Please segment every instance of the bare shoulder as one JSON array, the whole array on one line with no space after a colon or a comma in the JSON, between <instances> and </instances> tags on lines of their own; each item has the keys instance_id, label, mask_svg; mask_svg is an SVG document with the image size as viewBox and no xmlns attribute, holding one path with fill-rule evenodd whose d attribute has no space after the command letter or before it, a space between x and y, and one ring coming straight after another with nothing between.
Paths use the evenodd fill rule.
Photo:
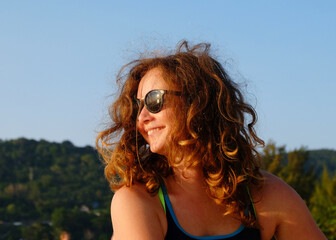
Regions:
<instances>
[{"instance_id":1,"label":"bare shoulder","mask_svg":"<svg viewBox=\"0 0 336 240\"><path fill-rule=\"evenodd\" d=\"M141 205L143 204L147 204L148 202L153 200L152 196L147 192L145 186L141 184L136 184L129 187L123 186L123 187L116 191L112 199L112 206L117 205L121 205L125 204L128 205L128 206L134 202Z\"/></svg>"},{"instance_id":2,"label":"bare shoulder","mask_svg":"<svg viewBox=\"0 0 336 240\"><path fill-rule=\"evenodd\" d=\"M302 202L302 200L295 190L282 180L276 176L270 173L263 171L262 173L265 179L263 188L261 192L262 194L262 200L272 203L272 205L276 204L276 203L283 207L285 207L291 202L298 202L296 201Z\"/></svg>"},{"instance_id":3,"label":"bare shoulder","mask_svg":"<svg viewBox=\"0 0 336 240\"><path fill-rule=\"evenodd\" d=\"M304 239L326 239L325 237L316 224L311 215L305 203L296 191L279 178L267 172L262 172L265 180L264 185L261 189L254 189L253 197L259 222L262 228L263 239L270 239L274 234L279 239L293 239L297 240Z\"/></svg>"},{"instance_id":4,"label":"bare shoulder","mask_svg":"<svg viewBox=\"0 0 336 240\"><path fill-rule=\"evenodd\" d=\"M165 216L158 196L151 196L146 190L145 186L141 184L136 184L131 187L123 187L115 192L111 204L111 214L113 229L114 230L113 239L117 240L120 239L164 239L165 231Z\"/></svg>"}]
</instances>

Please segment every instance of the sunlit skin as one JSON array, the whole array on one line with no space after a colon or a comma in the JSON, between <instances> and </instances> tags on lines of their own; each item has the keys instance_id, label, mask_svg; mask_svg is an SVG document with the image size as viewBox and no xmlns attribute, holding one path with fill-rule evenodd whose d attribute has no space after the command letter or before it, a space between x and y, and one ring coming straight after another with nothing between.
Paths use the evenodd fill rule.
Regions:
<instances>
[{"instance_id":1,"label":"sunlit skin","mask_svg":"<svg viewBox=\"0 0 336 240\"><path fill-rule=\"evenodd\" d=\"M157 153L166 156L167 152L166 145L167 147L167 142L172 126L172 120L174 117L173 110L169 105L169 101L165 101L165 103L161 111L157 113L152 113L148 111L144 106L139 114L137 123L138 129L141 134L150 146L150 150L154 153ZM141 80L139 84L137 95L137 99L143 99L148 92L152 90L157 89L169 90L168 86L162 77L160 69L154 68L146 73ZM165 98L172 97L167 95Z\"/></svg>"}]
</instances>

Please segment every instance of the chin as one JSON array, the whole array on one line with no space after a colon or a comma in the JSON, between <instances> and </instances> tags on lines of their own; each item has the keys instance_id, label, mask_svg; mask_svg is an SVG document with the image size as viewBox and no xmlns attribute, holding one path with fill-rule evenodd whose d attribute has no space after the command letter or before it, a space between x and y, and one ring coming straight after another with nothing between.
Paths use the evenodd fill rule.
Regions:
<instances>
[{"instance_id":1,"label":"chin","mask_svg":"<svg viewBox=\"0 0 336 240\"><path fill-rule=\"evenodd\" d=\"M152 153L155 153L160 155L164 155L165 156L166 155L164 150L163 147L158 148L158 146L150 146L150 149Z\"/></svg>"}]
</instances>

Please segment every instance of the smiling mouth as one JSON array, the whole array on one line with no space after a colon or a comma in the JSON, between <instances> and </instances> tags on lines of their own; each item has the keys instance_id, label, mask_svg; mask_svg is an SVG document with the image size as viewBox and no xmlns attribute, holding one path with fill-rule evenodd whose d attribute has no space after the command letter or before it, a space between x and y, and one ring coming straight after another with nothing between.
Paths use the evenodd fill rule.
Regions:
<instances>
[{"instance_id":1,"label":"smiling mouth","mask_svg":"<svg viewBox=\"0 0 336 240\"><path fill-rule=\"evenodd\" d=\"M149 136L158 131L164 128L162 127L158 127L160 128L155 128L148 131L147 134Z\"/></svg>"}]
</instances>

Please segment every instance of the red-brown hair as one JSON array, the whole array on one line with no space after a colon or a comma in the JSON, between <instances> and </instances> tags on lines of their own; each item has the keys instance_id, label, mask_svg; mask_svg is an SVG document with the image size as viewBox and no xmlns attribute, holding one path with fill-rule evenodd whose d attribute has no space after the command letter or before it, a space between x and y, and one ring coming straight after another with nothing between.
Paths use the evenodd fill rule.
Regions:
<instances>
[{"instance_id":1,"label":"red-brown hair","mask_svg":"<svg viewBox=\"0 0 336 240\"><path fill-rule=\"evenodd\" d=\"M131 186L135 181L144 183L149 193L156 194L159 188L161 179L173 174L173 169L181 163L176 161L178 155L179 159L183 153L185 167L201 167L208 189L208 194L219 204L225 205L228 213L234 212L239 213L244 224L251 226L255 225L255 218L250 210L248 215L244 214L250 203L249 196L246 189L250 184L261 185L262 180L256 147L265 143L256 135L254 128L257 118L253 107L246 103L237 84L233 82L220 63L210 56L210 44L202 43L189 48L188 42L184 41L179 44L175 53L171 55L139 59L124 66L118 76L117 81L122 84L120 95L110 108L111 126L99 133L96 143L98 149L106 163L105 174L110 183L111 189L116 190L123 186ZM136 122L138 113L134 103L139 83L142 77L152 68L159 68L166 83L182 92L182 100L175 104L176 119L175 129L172 130L169 145L169 154L167 158L151 152L142 136L137 131Z\"/></svg>"}]
</instances>

